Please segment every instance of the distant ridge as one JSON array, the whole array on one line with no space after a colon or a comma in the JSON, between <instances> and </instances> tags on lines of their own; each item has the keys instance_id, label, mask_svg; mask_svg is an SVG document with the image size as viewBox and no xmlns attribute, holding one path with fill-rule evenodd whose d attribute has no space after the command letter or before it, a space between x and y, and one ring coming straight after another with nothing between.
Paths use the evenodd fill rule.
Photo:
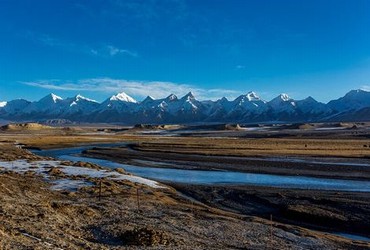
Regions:
<instances>
[{"instance_id":1,"label":"distant ridge","mask_svg":"<svg viewBox=\"0 0 370 250\"><path fill-rule=\"evenodd\" d=\"M264 100L252 91L238 97L234 100L229 100L224 97L216 101L198 101L192 92L180 98L173 94L161 99L155 99L149 96L140 102L131 97L124 92L119 93L108 98L104 102L100 103L80 95L64 99L54 94L50 94L35 102L19 99L6 102L0 102L0 119L12 121L41 121L54 120L76 122L95 122L132 124L145 123L155 124L164 123L192 123L199 122L208 123L212 122L243 123L263 122L267 123L276 122L352 121L370 121L370 92L363 90L352 90L344 96L325 104L317 101L312 97L308 97L302 100L296 100L283 93L268 102Z\"/></svg>"}]
</instances>

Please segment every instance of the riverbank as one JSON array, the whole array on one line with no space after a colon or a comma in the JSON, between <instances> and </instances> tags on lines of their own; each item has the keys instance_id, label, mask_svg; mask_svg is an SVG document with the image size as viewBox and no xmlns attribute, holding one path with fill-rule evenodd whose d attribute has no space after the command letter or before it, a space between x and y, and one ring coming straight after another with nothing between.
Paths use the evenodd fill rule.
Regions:
<instances>
[{"instance_id":1,"label":"riverbank","mask_svg":"<svg viewBox=\"0 0 370 250\"><path fill-rule=\"evenodd\" d=\"M256 216L267 219L272 215L275 221L309 228L329 232L344 232L361 235L370 238L370 206L368 201L370 198L370 193L352 192L344 192L290 189L252 186L224 186L192 185L168 183L172 187L188 196L205 203L210 206L244 215Z\"/></svg>"}]
</instances>

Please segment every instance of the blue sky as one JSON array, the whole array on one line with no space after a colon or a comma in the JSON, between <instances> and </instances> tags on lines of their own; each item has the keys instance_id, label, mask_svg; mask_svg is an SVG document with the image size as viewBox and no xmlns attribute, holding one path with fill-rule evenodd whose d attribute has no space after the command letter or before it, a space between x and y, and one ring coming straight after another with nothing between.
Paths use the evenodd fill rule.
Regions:
<instances>
[{"instance_id":1,"label":"blue sky","mask_svg":"<svg viewBox=\"0 0 370 250\"><path fill-rule=\"evenodd\" d=\"M256 92L264 99L269 100L283 92L299 100L310 95L323 102L340 97L352 89L370 89L370 1L366 0L278 0L93 0L33 0L0 0L0 101L21 98L36 100L51 92L64 97L72 96L79 93L100 101L115 93L123 91L139 100L150 94L156 98L168 96L171 92L181 96L192 90L199 99L216 99L223 96L232 98L252 90Z\"/></svg>"}]
</instances>

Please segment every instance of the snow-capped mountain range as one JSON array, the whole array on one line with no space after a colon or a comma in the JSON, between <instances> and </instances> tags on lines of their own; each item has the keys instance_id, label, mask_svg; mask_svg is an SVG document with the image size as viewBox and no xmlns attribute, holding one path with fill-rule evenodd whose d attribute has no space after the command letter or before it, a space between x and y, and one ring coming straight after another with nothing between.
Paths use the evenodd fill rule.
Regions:
<instances>
[{"instance_id":1,"label":"snow-capped mountain range","mask_svg":"<svg viewBox=\"0 0 370 250\"><path fill-rule=\"evenodd\" d=\"M123 92L112 96L101 103L79 95L64 99L54 94L50 94L35 102L19 99L6 102L0 102L0 119L15 121L39 121L53 119L65 119L77 122L95 122L131 124L142 123L182 123L205 122L225 122L242 123L265 122L302 122L325 121L370 121L370 92L363 90L352 90L342 97L324 104L317 101L311 97L301 100L295 100L286 94L281 94L270 101L263 100L254 92L250 92L233 100L229 100L224 97L216 101L199 101L191 92L180 98L173 94L161 99L155 99L149 96L142 101L138 101Z\"/></svg>"}]
</instances>

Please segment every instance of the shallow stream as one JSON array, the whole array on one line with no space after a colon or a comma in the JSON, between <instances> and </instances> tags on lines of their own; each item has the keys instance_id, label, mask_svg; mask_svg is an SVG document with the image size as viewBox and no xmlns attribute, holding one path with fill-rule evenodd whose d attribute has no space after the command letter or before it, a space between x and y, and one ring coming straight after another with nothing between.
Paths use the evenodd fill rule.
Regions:
<instances>
[{"instance_id":1,"label":"shallow stream","mask_svg":"<svg viewBox=\"0 0 370 250\"><path fill-rule=\"evenodd\" d=\"M340 179L317 178L301 176L294 176L248 173L232 171L215 171L193 170L187 170L166 168L154 167L144 167L118 163L113 161L94 158L90 158L78 156L81 152L94 146L105 147L119 146L124 144L107 144L103 145L99 145L50 150L34 151L37 155L50 156L61 160L76 161L82 161L94 163L109 168L122 168L129 172L142 177L159 181L190 184L215 185L251 185L275 187L305 189L344 191L370 192L370 181L359 181Z\"/></svg>"}]
</instances>

